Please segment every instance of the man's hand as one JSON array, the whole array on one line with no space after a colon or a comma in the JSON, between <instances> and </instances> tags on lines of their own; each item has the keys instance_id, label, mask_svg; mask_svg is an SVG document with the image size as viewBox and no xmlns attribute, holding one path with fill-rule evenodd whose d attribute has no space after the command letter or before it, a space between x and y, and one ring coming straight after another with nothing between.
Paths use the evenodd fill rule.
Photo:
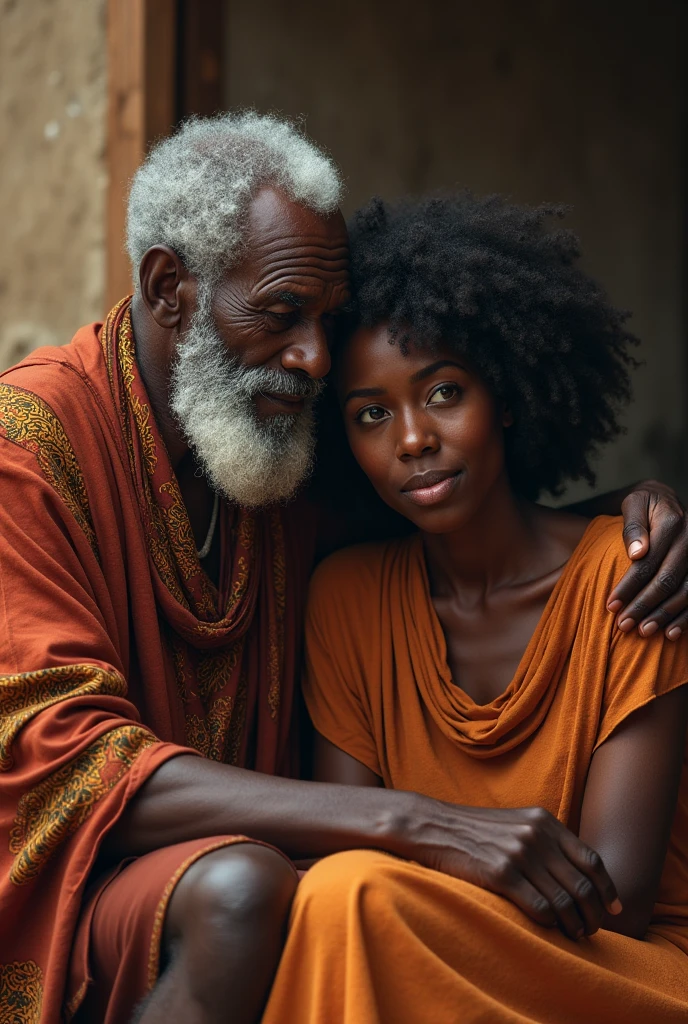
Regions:
<instances>
[{"instance_id":1,"label":"man's hand","mask_svg":"<svg viewBox=\"0 0 688 1024\"><path fill-rule=\"evenodd\" d=\"M624 537L628 554L633 564L609 596L608 609L617 614L617 624L620 631L629 632L637 626L641 635L647 637L663 627L669 640L677 640L688 628L688 519L686 512L673 489L652 479L644 482L624 499L622 506L624 521Z\"/></svg>"},{"instance_id":2,"label":"man's hand","mask_svg":"<svg viewBox=\"0 0 688 1024\"><path fill-rule=\"evenodd\" d=\"M499 894L510 900L535 922L546 927L557 927L572 940L594 934L601 926L605 913L618 914L623 910L616 889L599 855L542 807L512 809L461 807L419 798L418 814L413 817L411 831L412 847L405 854L427 866Z\"/></svg>"}]
</instances>

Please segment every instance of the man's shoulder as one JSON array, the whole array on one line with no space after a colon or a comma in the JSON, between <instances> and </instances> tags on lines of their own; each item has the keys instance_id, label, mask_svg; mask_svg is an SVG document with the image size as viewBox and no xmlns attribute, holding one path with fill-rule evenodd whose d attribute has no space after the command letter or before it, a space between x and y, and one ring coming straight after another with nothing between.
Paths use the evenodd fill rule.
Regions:
<instances>
[{"instance_id":1,"label":"man's shoulder","mask_svg":"<svg viewBox=\"0 0 688 1024\"><path fill-rule=\"evenodd\" d=\"M66 380L76 384L80 378L85 383L102 363L98 333L101 324L95 323L82 327L68 344L61 346L44 346L33 351L20 362L0 373L0 385L21 388L47 400L51 397L63 396Z\"/></svg>"},{"instance_id":2,"label":"man's shoulder","mask_svg":"<svg viewBox=\"0 0 688 1024\"><path fill-rule=\"evenodd\" d=\"M98 323L81 328L70 343L64 346L53 346L37 349L19 363L0 374L0 416L4 411L6 419L19 415L30 418L34 416L57 420L68 433L82 425L96 401L96 383L102 367L102 359L97 333Z\"/></svg>"}]
</instances>

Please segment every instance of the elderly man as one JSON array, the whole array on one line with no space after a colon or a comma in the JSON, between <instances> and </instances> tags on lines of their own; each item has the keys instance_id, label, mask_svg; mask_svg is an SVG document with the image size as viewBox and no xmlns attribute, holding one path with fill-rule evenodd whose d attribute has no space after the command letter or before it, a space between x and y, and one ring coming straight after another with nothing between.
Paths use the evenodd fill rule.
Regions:
<instances>
[{"instance_id":1,"label":"elderly man","mask_svg":"<svg viewBox=\"0 0 688 1024\"><path fill-rule=\"evenodd\" d=\"M0 498L0 773L4 868L0 885L0 1019L31 1022L70 1019L124 1024L138 1005L141 1022L250 1022L259 1018L280 953L297 875L290 858L311 857L367 845L423 860L409 821L407 794L291 781L293 751L290 746L303 602L314 550L315 510L303 496L285 505L308 473L313 451L313 404L327 371L329 322L347 299L347 234L338 206L342 185L334 164L287 122L244 113L191 123L152 151L134 179L129 205L128 244L137 280L135 296L112 309L104 325L85 326L67 348L39 350L0 379L0 440L4 481ZM638 542L644 576L629 576L617 597L617 611L662 564L663 580L646 588L626 616L626 629L656 605L670 575L683 582L686 553L682 515L672 495L648 487L628 501L629 543ZM685 611L686 600L670 596L654 618L663 626Z\"/></svg>"}]
</instances>

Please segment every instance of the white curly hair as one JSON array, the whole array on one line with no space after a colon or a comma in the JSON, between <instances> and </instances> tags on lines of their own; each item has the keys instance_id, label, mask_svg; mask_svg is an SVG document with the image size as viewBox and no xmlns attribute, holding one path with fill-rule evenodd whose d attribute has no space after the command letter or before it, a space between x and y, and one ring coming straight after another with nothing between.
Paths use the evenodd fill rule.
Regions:
<instances>
[{"instance_id":1,"label":"white curly hair","mask_svg":"<svg viewBox=\"0 0 688 1024\"><path fill-rule=\"evenodd\" d=\"M292 199L319 213L328 215L338 208L344 190L341 175L333 160L310 140L299 126L284 118L245 111L187 120L175 134L154 146L132 180L127 210L127 246L137 287L141 258L152 245L167 244L180 256L188 270L204 281L213 284L238 257L242 242L246 210L258 190L265 185L276 185Z\"/></svg>"}]
</instances>

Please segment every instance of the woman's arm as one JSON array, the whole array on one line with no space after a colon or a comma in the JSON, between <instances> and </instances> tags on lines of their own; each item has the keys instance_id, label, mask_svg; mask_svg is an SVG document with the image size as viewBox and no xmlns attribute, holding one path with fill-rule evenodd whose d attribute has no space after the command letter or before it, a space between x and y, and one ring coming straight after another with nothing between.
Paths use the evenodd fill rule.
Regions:
<instances>
[{"instance_id":1,"label":"woman's arm","mask_svg":"<svg viewBox=\"0 0 688 1024\"><path fill-rule=\"evenodd\" d=\"M599 748L593 756L585 791L579 838L599 853L615 884L623 905L623 912L617 916L605 915L603 927L641 939L648 927L665 859L685 753L688 718L688 684L652 701L629 716Z\"/></svg>"},{"instance_id":2,"label":"woman's arm","mask_svg":"<svg viewBox=\"0 0 688 1024\"><path fill-rule=\"evenodd\" d=\"M314 780L321 782L330 782L348 785L371 787L379 787L383 785L382 779L363 764L333 744L315 730L314 771Z\"/></svg>"}]
</instances>

